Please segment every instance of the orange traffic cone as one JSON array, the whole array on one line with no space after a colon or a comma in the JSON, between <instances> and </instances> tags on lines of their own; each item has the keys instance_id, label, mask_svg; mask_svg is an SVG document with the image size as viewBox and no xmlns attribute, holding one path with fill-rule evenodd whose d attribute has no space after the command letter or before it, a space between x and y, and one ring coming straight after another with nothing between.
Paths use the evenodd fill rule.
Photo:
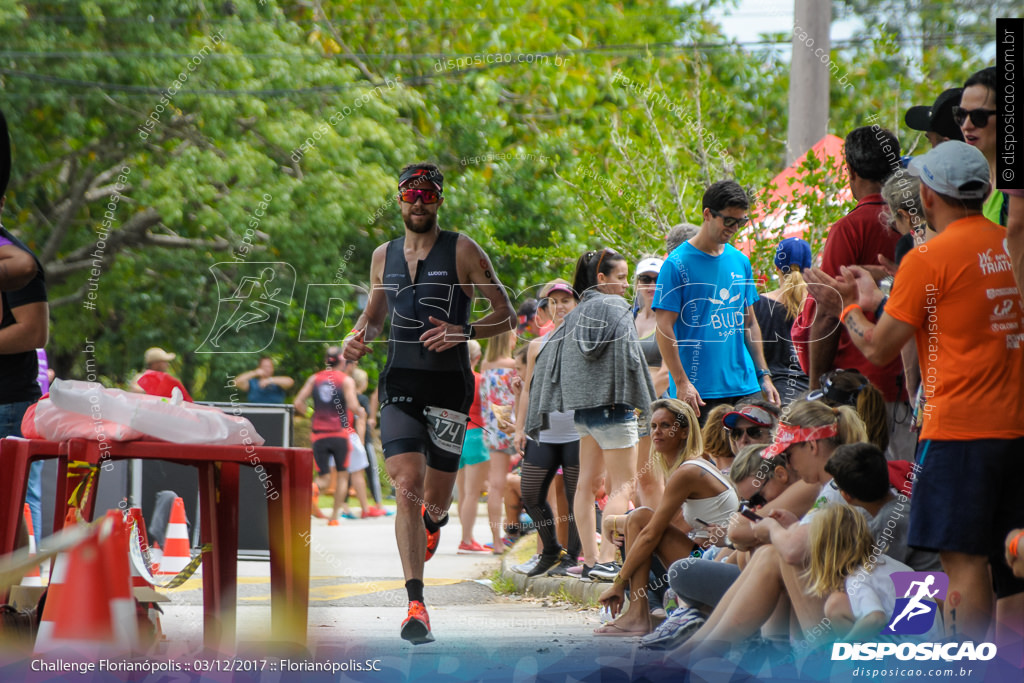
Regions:
<instances>
[{"instance_id":1,"label":"orange traffic cone","mask_svg":"<svg viewBox=\"0 0 1024 683\"><path fill-rule=\"evenodd\" d=\"M119 511L110 511L96 526L95 531L69 552L66 564L66 575L60 591L48 595L36 642L36 653L68 649L84 654L128 653L137 645L137 623L135 619L135 602L131 594L127 539L123 518Z\"/></svg>"},{"instance_id":2,"label":"orange traffic cone","mask_svg":"<svg viewBox=\"0 0 1024 683\"><path fill-rule=\"evenodd\" d=\"M30 555L36 555L37 553L33 522L29 505L27 502L24 506L24 517L28 531ZM35 564L30 571L22 580L21 585L36 587L42 586L42 581L38 563Z\"/></svg>"},{"instance_id":3,"label":"orange traffic cone","mask_svg":"<svg viewBox=\"0 0 1024 683\"><path fill-rule=\"evenodd\" d=\"M151 574L155 576L159 575L160 568L163 555L163 551L158 542L154 541L152 548L150 550L150 564Z\"/></svg>"},{"instance_id":4,"label":"orange traffic cone","mask_svg":"<svg viewBox=\"0 0 1024 683\"><path fill-rule=\"evenodd\" d=\"M187 522L182 498L178 497L174 500L165 538L165 545L158 575L165 576L174 576L184 569L189 563L191 559L187 528Z\"/></svg>"}]
</instances>

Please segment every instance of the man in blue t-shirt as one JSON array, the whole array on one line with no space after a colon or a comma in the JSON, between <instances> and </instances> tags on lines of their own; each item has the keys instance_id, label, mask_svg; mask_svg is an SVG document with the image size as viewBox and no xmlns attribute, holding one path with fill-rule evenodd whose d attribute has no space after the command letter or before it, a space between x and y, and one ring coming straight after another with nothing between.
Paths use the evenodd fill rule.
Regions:
<instances>
[{"instance_id":1,"label":"man in blue t-shirt","mask_svg":"<svg viewBox=\"0 0 1024 683\"><path fill-rule=\"evenodd\" d=\"M746 213L750 200L736 181L721 181L708 187L703 197L703 223L697 235L682 244L671 253L660 271L652 306L656 312L659 348L670 373L669 393L690 404L701 418L716 405L724 403L734 404L743 398L763 396L773 403L780 404L779 395L772 382L760 344L761 335L752 306L757 297L749 258L727 242L750 220Z\"/></svg>"}]
</instances>

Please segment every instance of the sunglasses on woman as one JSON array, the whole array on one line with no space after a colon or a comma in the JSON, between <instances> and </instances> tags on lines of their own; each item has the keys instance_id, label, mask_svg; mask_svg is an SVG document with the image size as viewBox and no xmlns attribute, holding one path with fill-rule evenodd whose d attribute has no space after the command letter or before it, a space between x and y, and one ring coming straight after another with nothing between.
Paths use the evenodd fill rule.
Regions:
<instances>
[{"instance_id":1,"label":"sunglasses on woman","mask_svg":"<svg viewBox=\"0 0 1024 683\"><path fill-rule=\"evenodd\" d=\"M647 275L641 275L637 277L638 284L653 284L657 282L657 276Z\"/></svg>"},{"instance_id":2,"label":"sunglasses on woman","mask_svg":"<svg viewBox=\"0 0 1024 683\"><path fill-rule=\"evenodd\" d=\"M439 191L432 189L404 189L399 191L399 197L401 201L411 204L415 204L418 198L425 204L431 204L436 203L440 200L441 194Z\"/></svg>"},{"instance_id":3,"label":"sunglasses on woman","mask_svg":"<svg viewBox=\"0 0 1024 683\"><path fill-rule=\"evenodd\" d=\"M990 116L996 114L998 110L991 110L982 108L971 110L964 109L958 106L953 106L953 116L956 123L962 127L968 116L974 126L980 128L987 126Z\"/></svg>"},{"instance_id":4,"label":"sunglasses on woman","mask_svg":"<svg viewBox=\"0 0 1024 683\"><path fill-rule=\"evenodd\" d=\"M769 428L758 426L746 428L734 428L724 427L730 439L739 440L745 435L754 440L760 439L767 430Z\"/></svg>"}]
</instances>

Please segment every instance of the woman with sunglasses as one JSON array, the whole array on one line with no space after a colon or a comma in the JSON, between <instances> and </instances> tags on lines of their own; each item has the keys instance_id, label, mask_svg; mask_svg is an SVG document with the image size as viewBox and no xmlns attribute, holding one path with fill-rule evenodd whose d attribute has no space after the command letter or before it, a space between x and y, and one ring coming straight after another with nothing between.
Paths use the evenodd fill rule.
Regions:
<instances>
[{"instance_id":1,"label":"woman with sunglasses","mask_svg":"<svg viewBox=\"0 0 1024 683\"><path fill-rule=\"evenodd\" d=\"M953 108L954 119L960 126L966 143L979 149L984 155L989 165L989 177L993 180L991 192L983 206L983 215L993 222L1006 226L1009 203L1005 194L996 189L999 181L997 174L998 141L997 132L997 67L988 67L973 74L965 82L959 105Z\"/></svg>"},{"instance_id":2,"label":"woman with sunglasses","mask_svg":"<svg viewBox=\"0 0 1024 683\"><path fill-rule=\"evenodd\" d=\"M598 599L615 617L622 610L627 584L631 586L629 611L595 631L596 636L628 636L645 635L651 631L647 586L652 559L656 555L665 566L689 555L700 544L708 544L708 525L724 527L739 504L739 498L730 481L721 474L713 464L702 457L703 445L698 419L691 406L677 399L660 399L651 404L652 461L666 477L665 491L657 508L639 507L617 522L624 528L624 564L611 586ZM681 510L684 521L677 526L674 521Z\"/></svg>"},{"instance_id":3,"label":"woman with sunglasses","mask_svg":"<svg viewBox=\"0 0 1024 683\"><path fill-rule=\"evenodd\" d=\"M600 561L604 570L612 571L616 547L611 542L602 544L599 555L597 543L591 530L596 530L595 498L592 494L602 473L607 471L607 488L609 495L604 514L623 514L627 509L636 468L638 434L636 408L645 411L655 397L652 379L639 349L630 305L622 296L628 288L628 266L623 256L610 249L586 252L578 261L572 289L582 293L579 305L565 317L563 324L553 332L536 359L524 430L533 439L545 425L547 412L574 410L574 424L580 436L580 470L577 491L573 507L582 543L585 564L580 579L591 581L590 573Z\"/></svg>"},{"instance_id":4,"label":"woman with sunglasses","mask_svg":"<svg viewBox=\"0 0 1024 683\"><path fill-rule=\"evenodd\" d=\"M760 399L744 399L734 408L724 414L719 423L727 439L731 451L730 455L734 457L746 446L753 444L767 444L771 442L773 429L777 423L780 412L779 407ZM729 458L716 463L724 474L728 474L733 460Z\"/></svg>"},{"instance_id":5,"label":"woman with sunglasses","mask_svg":"<svg viewBox=\"0 0 1024 683\"><path fill-rule=\"evenodd\" d=\"M645 258L638 263L635 291L636 295L636 309L634 315L634 321L639 339L640 350L644 357L653 380L656 396L663 396L668 388L668 369L664 366L656 337L657 323L655 312L651 307L659 272L664 262L659 258ZM637 473L637 491L638 503L656 508L665 485L649 465L650 441L649 425L646 423L639 425L639 435Z\"/></svg>"}]
</instances>

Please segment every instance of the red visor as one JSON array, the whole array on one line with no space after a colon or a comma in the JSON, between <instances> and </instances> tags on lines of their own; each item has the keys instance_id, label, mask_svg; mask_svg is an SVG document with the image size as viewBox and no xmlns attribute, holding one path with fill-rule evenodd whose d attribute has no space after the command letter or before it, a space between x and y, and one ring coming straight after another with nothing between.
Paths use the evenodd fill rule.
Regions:
<instances>
[{"instance_id":1,"label":"red visor","mask_svg":"<svg viewBox=\"0 0 1024 683\"><path fill-rule=\"evenodd\" d=\"M790 425L780 422L777 427L773 442L762 453L762 458L768 458L777 456L794 444L833 437L838 433L838 423L815 427L802 427Z\"/></svg>"}]
</instances>

